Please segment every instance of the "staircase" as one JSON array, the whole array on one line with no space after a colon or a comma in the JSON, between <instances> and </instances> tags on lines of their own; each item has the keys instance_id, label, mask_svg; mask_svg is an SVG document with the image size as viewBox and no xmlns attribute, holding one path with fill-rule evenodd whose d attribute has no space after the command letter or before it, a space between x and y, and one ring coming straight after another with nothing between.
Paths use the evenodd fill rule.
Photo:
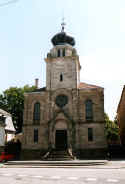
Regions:
<instances>
[{"instance_id":1,"label":"staircase","mask_svg":"<svg viewBox=\"0 0 125 184\"><path fill-rule=\"evenodd\" d=\"M52 149L51 151L46 153L42 158L42 160L53 161L65 161L68 160L66 161L70 160L74 160L74 156L72 154L70 150L62 150Z\"/></svg>"}]
</instances>

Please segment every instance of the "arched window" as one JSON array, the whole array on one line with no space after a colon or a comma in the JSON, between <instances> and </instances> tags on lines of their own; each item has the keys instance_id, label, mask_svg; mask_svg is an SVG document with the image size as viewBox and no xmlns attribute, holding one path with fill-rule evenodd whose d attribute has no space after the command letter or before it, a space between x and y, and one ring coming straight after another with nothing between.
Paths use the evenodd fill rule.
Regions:
<instances>
[{"instance_id":1,"label":"arched window","mask_svg":"<svg viewBox=\"0 0 125 184\"><path fill-rule=\"evenodd\" d=\"M61 52L60 49L58 49L57 54L58 58L59 57L61 56Z\"/></svg>"},{"instance_id":2,"label":"arched window","mask_svg":"<svg viewBox=\"0 0 125 184\"><path fill-rule=\"evenodd\" d=\"M87 100L85 103L86 119L88 121L93 119L93 105L92 100Z\"/></svg>"},{"instance_id":3,"label":"arched window","mask_svg":"<svg viewBox=\"0 0 125 184\"><path fill-rule=\"evenodd\" d=\"M36 123L38 123L40 119L40 104L41 103L37 102L34 104L34 108L33 119L35 122Z\"/></svg>"},{"instance_id":4,"label":"arched window","mask_svg":"<svg viewBox=\"0 0 125 184\"><path fill-rule=\"evenodd\" d=\"M65 55L65 49L63 49L62 54L64 58Z\"/></svg>"},{"instance_id":5,"label":"arched window","mask_svg":"<svg viewBox=\"0 0 125 184\"><path fill-rule=\"evenodd\" d=\"M60 80L62 83L63 79L63 74L60 74Z\"/></svg>"}]
</instances>

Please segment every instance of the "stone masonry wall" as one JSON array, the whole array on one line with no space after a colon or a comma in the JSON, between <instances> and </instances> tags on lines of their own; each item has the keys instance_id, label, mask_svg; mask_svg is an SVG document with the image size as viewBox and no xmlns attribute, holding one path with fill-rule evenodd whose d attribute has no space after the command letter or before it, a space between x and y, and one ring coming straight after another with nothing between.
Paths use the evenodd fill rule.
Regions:
<instances>
[{"instance_id":1,"label":"stone masonry wall","mask_svg":"<svg viewBox=\"0 0 125 184\"><path fill-rule=\"evenodd\" d=\"M75 59L70 57L62 57L64 58L54 59L50 62L49 60L47 63L47 77L46 75L47 81L47 89L49 90L53 90L63 88L70 89L77 88L77 80L78 82L77 75L77 67ZM64 75L63 76L63 80L64 81L60 82L60 74Z\"/></svg>"},{"instance_id":2,"label":"stone masonry wall","mask_svg":"<svg viewBox=\"0 0 125 184\"><path fill-rule=\"evenodd\" d=\"M93 148L101 148L106 147L106 141L104 133L104 114L103 91L97 90L82 90L78 91L74 89L75 90L58 89L60 90L51 91L51 92L47 91L43 93L29 94L26 98L25 103L24 120L24 124L23 131L24 135L23 144L23 148L32 149L48 149L49 144L48 135L49 137L48 123L50 120L54 118L55 114L57 114L58 115L54 121L64 120L68 122L69 123L73 124L75 131L76 139L75 137L76 148L78 149ZM93 104L94 114L94 118L92 122L86 122L85 117L85 102L88 98L92 100L94 105ZM37 101L41 103L41 115L40 124L38 125L34 125L33 122L33 107L35 102L37 102ZM63 113L61 113L61 109L55 104L55 99L58 94L64 94L68 96L69 101L67 105L63 108ZM39 141L37 144L33 142L33 134L34 128L38 128L39 132ZM89 127L93 128L94 140L93 142L88 142L88 129ZM74 138L70 137L69 136L70 140ZM28 109L26 108L28 105ZM73 134L68 134L71 135Z\"/></svg>"},{"instance_id":3,"label":"stone masonry wall","mask_svg":"<svg viewBox=\"0 0 125 184\"><path fill-rule=\"evenodd\" d=\"M123 91L120 104L118 109L117 118L118 116L118 121L120 132L121 143L124 145L125 145L125 91L123 88Z\"/></svg>"}]
</instances>

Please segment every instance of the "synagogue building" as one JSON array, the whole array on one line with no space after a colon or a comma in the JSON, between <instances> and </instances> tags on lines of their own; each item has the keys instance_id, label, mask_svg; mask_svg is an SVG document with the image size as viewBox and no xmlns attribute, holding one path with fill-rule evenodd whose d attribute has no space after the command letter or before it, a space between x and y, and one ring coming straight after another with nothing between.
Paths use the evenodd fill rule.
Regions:
<instances>
[{"instance_id":1,"label":"synagogue building","mask_svg":"<svg viewBox=\"0 0 125 184\"><path fill-rule=\"evenodd\" d=\"M80 81L80 73L81 67L78 54L75 48L75 39L67 34L64 30L64 26L62 24L62 29L60 33L56 34L51 40L53 48L47 53L47 57L45 58L46 66L46 87L42 88L38 88L32 92L25 93L24 111L23 132L23 138L22 147L24 155L35 159L38 158L47 158L54 151L66 151L73 157L79 158L83 158L104 157L106 150L107 146L106 139L104 133L105 122L104 119L104 90L102 87L85 83Z\"/></svg>"}]
</instances>

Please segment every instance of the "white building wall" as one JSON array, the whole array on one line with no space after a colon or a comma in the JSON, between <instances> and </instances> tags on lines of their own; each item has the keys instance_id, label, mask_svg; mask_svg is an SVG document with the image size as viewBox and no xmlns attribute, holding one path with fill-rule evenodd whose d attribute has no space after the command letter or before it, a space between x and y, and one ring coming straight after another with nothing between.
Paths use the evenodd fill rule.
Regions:
<instances>
[{"instance_id":1,"label":"white building wall","mask_svg":"<svg viewBox=\"0 0 125 184\"><path fill-rule=\"evenodd\" d=\"M5 132L4 127L0 127L0 146L4 146L5 142Z\"/></svg>"}]
</instances>

